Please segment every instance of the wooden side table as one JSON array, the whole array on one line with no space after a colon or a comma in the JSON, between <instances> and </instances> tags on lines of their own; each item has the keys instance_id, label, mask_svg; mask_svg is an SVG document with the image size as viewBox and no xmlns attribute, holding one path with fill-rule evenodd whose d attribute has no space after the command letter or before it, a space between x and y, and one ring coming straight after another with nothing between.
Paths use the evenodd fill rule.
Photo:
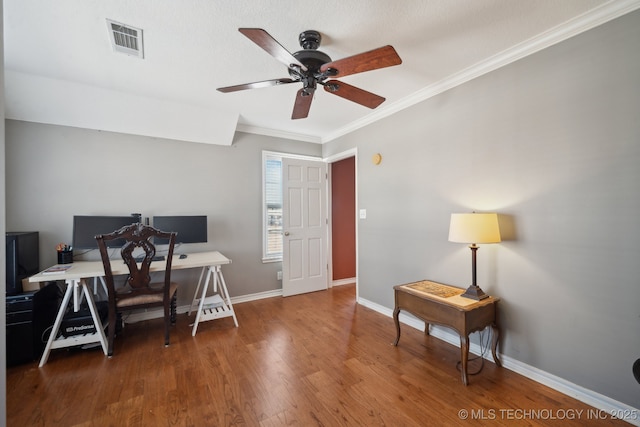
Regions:
<instances>
[{"instance_id":1,"label":"wooden side table","mask_svg":"<svg viewBox=\"0 0 640 427\"><path fill-rule=\"evenodd\" d=\"M395 308L393 314L397 335L394 345L397 346L400 338L399 312L404 310L416 316L425 322L425 334L429 335L429 324L433 323L454 329L460 336L462 382L467 386L468 382L467 368L469 349L469 336L472 332L479 331L491 326L493 332L491 350L496 365L502 366L496 354L499 332L496 307L499 299L491 296L479 301L459 296L465 291L463 289L426 280L407 284L394 286L395 300Z\"/></svg>"}]
</instances>

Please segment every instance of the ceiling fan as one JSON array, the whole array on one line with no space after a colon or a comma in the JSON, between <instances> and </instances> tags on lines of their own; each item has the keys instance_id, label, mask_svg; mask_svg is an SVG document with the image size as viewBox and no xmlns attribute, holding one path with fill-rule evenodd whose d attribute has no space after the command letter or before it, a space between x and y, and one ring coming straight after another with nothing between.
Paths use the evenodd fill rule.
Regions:
<instances>
[{"instance_id":1,"label":"ceiling fan","mask_svg":"<svg viewBox=\"0 0 640 427\"><path fill-rule=\"evenodd\" d=\"M278 60L287 66L290 78L282 78L217 88L223 93L301 82L303 87L297 92L291 119L307 118L316 88L318 84L322 85L326 92L333 94L372 109L384 102L386 98L331 78L345 76L401 64L403 62L393 47L389 45L334 61L326 54L318 50L322 38L318 31L310 30L302 32L299 36L299 42L303 50L298 51L292 54L263 29L257 28L239 28L240 32Z\"/></svg>"}]
</instances>

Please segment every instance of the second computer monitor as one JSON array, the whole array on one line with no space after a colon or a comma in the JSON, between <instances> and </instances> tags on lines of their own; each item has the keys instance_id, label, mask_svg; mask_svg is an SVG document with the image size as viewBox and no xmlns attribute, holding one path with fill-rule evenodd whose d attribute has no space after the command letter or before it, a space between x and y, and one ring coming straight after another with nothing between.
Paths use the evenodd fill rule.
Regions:
<instances>
[{"instance_id":1,"label":"second computer monitor","mask_svg":"<svg viewBox=\"0 0 640 427\"><path fill-rule=\"evenodd\" d=\"M153 227L160 230L168 232L177 232L176 243L204 243L208 241L207 219L207 215L193 215L189 216L153 216ZM157 245L168 244L168 239L157 239L153 242Z\"/></svg>"}]
</instances>

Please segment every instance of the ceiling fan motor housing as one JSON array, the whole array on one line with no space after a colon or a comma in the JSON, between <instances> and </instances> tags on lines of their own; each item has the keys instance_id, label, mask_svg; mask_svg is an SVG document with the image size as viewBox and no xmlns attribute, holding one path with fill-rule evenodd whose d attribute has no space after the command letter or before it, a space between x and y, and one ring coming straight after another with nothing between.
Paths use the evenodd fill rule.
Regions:
<instances>
[{"instance_id":1,"label":"ceiling fan motor housing","mask_svg":"<svg viewBox=\"0 0 640 427\"><path fill-rule=\"evenodd\" d=\"M305 65L309 71L315 74L319 72L320 67L326 63L331 62L331 58L326 54L320 51L316 50L308 50L306 49L293 53L293 56L301 63Z\"/></svg>"},{"instance_id":2,"label":"ceiling fan motor housing","mask_svg":"<svg viewBox=\"0 0 640 427\"><path fill-rule=\"evenodd\" d=\"M293 53L294 57L307 68L307 72L297 68L289 68L289 73L293 78L302 81L306 96L312 94L316 87L317 83L324 81L328 77L320 73L320 67L324 64L331 61L330 57L322 52L315 50L304 50Z\"/></svg>"},{"instance_id":3,"label":"ceiling fan motor housing","mask_svg":"<svg viewBox=\"0 0 640 427\"><path fill-rule=\"evenodd\" d=\"M303 83L304 95L307 96L313 94L316 88L317 83L321 83L328 78L328 74L324 74L320 72L320 67L326 63L331 62L331 58L322 51L306 49L293 53L294 57L307 68L307 72L297 68L289 67L289 74L295 79L299 80Z\"/></svg>"},{"instance_id":4,"label":"ceiling fan motor housing","mask_svg":"<svg viewBox=\"0 0 640 427\"><path fill-rule=\"evenodd\" d=\"M320 73L320 67L326 63L331 62L331 58L326 54L317 50L321 41L321 36L319 32L314 30L308 30L303 32L299 36L299 43L303 49L292 54L296 59L306 67L308 71L304 72L297 69L289 69L289 74L295 78L301 78L303 81L308 80L322 81L328 78Z\"/></svg>"}]
</instances>

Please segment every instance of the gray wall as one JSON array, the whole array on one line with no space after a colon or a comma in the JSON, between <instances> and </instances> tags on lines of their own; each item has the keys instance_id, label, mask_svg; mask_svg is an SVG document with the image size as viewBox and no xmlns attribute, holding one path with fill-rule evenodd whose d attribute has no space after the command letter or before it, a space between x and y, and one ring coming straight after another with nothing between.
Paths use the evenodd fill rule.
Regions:
<instances>
[{"instance_id":1,"label":"gray wall","mask_svg":"<svg viewBox=\"0 0 640 427\"><path fill-rule=\"evenodd\" d=\"M514 359L640 409L640 385L633 379L631 366L640 355L640 61L640 12L635 12L433 98L323 146L324 157L358 147L358 207L367 209L367 219L359 221L359 297L392 309L394 285L427 278L465 287L470 283L470 251L465 245L447 242L449 220L451 212L498 211L506 239L502 244L481 246L478 255L478 283L486 292L501 297L500 314L504 333L500 351ZM384 156L381 166L374 166L370 159L378 151Z\"/></svg>"},{"instance_id":2,"label":"gray wall","mask_svg":"<svg viewBox=\"0 0 640 427\"><path fill-rule=\"evenodd\" d=\"M262 214L261 163L262 150L269 150L320 156L321 145L238 133L231 147L184 142L58 126L6 120L6 181L7 229L11 231L35 230L40 232L41 268L56 263L55 245L59 242L72 242L72 215L125 215L138 211L145 216L183 214L208 214L209 243L187 246L190 251L219 250L233 261L223 269L231 297L281 289L281 283L275 279L281 263L262 264ZM175 272L176 280L194 287L200 272L192 270ZM179 293L179 305L187 304L193 295L192 288L182 287ZM84 259L99 259L96 251L84 255Z\"/></svg>"}]
</instances>

